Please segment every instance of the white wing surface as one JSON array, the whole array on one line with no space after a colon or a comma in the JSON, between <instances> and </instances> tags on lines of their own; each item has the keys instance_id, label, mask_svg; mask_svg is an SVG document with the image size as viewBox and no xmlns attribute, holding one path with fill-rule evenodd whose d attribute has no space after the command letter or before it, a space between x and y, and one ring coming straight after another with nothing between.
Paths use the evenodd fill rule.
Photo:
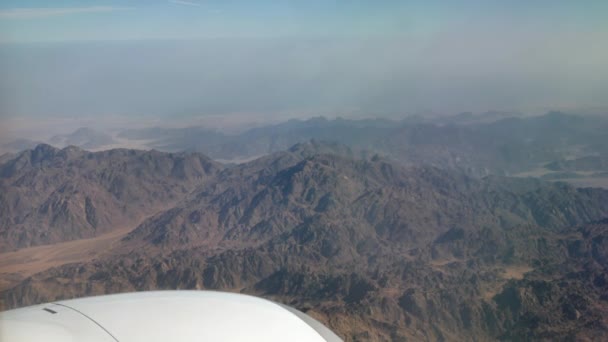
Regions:
<instances>
[{"instance_id":1,"label":"white wing surface","mask_svg":"<svg viewBox=\"0 0 608 342\"><path fill-rule=\"evenodd\" d=\"M247 295L207 291L157 291L120 294L69 300L7 311L0 313L0 341L43 341L47 342L72 341L261 341L267 342L282 341L336 342L342 340L319 322L299 311L267 300Z\"/></svg>"}]
</instances>

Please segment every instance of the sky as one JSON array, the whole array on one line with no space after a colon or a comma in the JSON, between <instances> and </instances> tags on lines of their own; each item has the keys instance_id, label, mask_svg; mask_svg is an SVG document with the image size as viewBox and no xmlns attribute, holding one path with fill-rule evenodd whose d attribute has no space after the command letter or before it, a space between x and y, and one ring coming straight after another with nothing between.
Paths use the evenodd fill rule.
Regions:
<instances>
[{"instance_id":1,"label":"sky","mask_svg":"<svg viewBox=\"0 0 608 342\"><path fill-rule=\"evenodd\" d=\"M176 0L8 1L0 3L0 121L31 119L35 121L72 118L92 120L189 118L205 116L262 117L325 116L402 116L421 113L448 114L496 110L524 112L541 112L551 110L604 110L608 104L608 1L518 1L426 1L314 0L302 1Z\"/></svg>"}]
</instances>

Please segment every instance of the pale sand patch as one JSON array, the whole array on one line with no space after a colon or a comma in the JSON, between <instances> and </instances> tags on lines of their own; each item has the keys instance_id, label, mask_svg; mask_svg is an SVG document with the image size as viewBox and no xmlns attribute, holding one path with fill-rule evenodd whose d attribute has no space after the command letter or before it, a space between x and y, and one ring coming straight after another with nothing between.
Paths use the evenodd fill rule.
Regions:
<instances>
[{"instance_id":1,"label":"pale sand patch","mask_svg":"<svg viewBox=\"0 0 608 342\"><path fill-rule=\"evenodd\" d=\"M517 265L515 266L509 266L505 268L502 272L501 276L502 280L486 289L487 290L482 293L481 297L487 301L491 301L493 297L501 291L504 285L507 281L511 279L520 280L524 278L525 274L534 270L535 269L526 265Z\"/></svg>"},{"instance_id":2,"label":"pale sand patch","mask_svg":"<svg viewBox=\"0 0 608 342\"><path fill-rule=\"evenodd\" d=\"M576 187L583 188L587 187L608 189L608 177L589 177L587 178L566 179L562 180L571 184Z\"/></svg>"},{"instance_id":3,"label":"pale sand patch","mask_svg":"<svg viewBox=\"0 0 608 342\"><path fill-rule=\"evenodd\" d=\"M109 254L111 250L119 240L136 227L137 225L126 228L122 228L94 238L76 240L49 245L38 246L26 248L10 252L0 253L0 291L11 287L15 285L20 281L36 273L55 267L70 263L89 261L95 258Z\"/></svg>"},{"instance_id":4,"label":"pale sand patch","mask_svg":"<svg viewBox=\"0 0 608 342\"><path fill-rule=\"evenodd\" d=\"M514 279L519 280L523 279L525 274L535 269L526 265L520 265L518 266L509 266L504 269L503 274L503 278L508 279Z\"/></svg>"}]
</instances>

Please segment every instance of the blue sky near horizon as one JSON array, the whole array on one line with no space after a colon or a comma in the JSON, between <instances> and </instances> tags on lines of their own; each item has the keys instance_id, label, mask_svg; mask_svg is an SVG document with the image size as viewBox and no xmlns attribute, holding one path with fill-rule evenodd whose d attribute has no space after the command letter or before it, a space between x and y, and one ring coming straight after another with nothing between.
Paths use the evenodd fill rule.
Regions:
<instances>
[{"instance_id":1,"label":"blue sky near horizon","mask_svg":"<svg viewBox=\"0 0 608 342\"><path fill-rule=\"evenodd\" d=\"M5 34L4 41L17 42L88 40L230 38L239 37L271 38L288 36L303 37L384 35L433 31L445 19L444 14L430 7L412 7L406 9L403 5L373 5L369 2L356 1L340 5L334 2L309 1L304 5L288 1L252 1L248 2L188 1L151 1L141 4L136 1L91 2L91 6L57 7L66 13L48 8L34 8L29 13L25 9L20 12L8 9L0 10L0 24ZM428 12L434 12L432 20L425 19Z\"/></svg>"},{"instance_id":2,"label":"blue sky near horizon","mask_svg":"<svg viewBox=\"0 0 608 342\"><path fill-rule=\"evenodd\" d=\"M301 1L285 0L281 1L207 0L116 0L46 1L23 0L19 1L4 1L0 6L0 42L41 42L79 40L172 39L222 38L229 37L273 37L292 36L307 37L330 36L374 36L379 35L428 34L469 25L492 30L499 34L509 25L515 30L521 27L559 32L565 30L593 31L607 28L608 6L607 1L516 1L382 1L360 0L343 1L317 0Z\"/></svg>"},{"instance_id":3,"label":"blue sky near horizon","mask_svg":"<svg viewBox=\"0 0 608 342\"><path fill-rule=\"evenodd\" d=\"M359 113L400 115L421 112L449 113L492 110L523 111L587 108L608 108L608 100L604 94L608 84L608 1L512 0L413 1L231 0L87 0L73 1L10 0L0 3L0 106L0 119L9 117L100 116L106 115L189 116L234 113L302 112L322 114L355 111Z\"/></svg>"}]
</instances>

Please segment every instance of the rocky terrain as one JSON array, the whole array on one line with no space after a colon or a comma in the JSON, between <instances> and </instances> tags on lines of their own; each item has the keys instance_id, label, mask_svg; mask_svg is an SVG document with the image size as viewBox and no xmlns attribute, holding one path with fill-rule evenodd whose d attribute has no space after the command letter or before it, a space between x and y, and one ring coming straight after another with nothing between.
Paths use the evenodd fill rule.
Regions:
<instances>
[{"instance_id":1,"label":"rocky terrain","mask_svg":"<svg viewBox=\"0 0 608 342\"><path fill-rule=\"evenodd\" d=\"M57 265L19 280L1 292L3 305L7 308L87 295L157 289L214 289L255 294L287 303L325 322L347 341L434 340L458 341L531 340L598 340L608 336L608 190L576 188L564 183L496 176L476 178L460 172L422 165L410 167L378 155L362 155L342 145L309 142L243 164L223 167L200 155L118 150L94 154L70 148L61 151L43 145L0 164L3 176L1 209L3 214L2 242L11 248L94 236L87 214L87 195L93 203L97 218L107 209L113 214L96 222L124 219L116 208L96 201L104 196L124 206L127 213L155 213L120 237L96 258ZM48 219L60 211L44 212L44 203L67 184L78 184L76 192L63 199L71 220L55 221ZM120 187L112 187L109 179L125 179ZM18 203L32 203L29 211Z\"/></svg>"},{"instance_id":2,"label":"rocky terrain","mask_svg":"<svg viewBox=\"0 0 608 342\"><path fill-rule=\"evenodd\" d=\"M220 169L218 164L199 154L171 154L154 151L116 150L91 153L72 146L60 150L48 145L41 144L34 149L25 151L0 164L0 251L96 236L121 226L134 223L143 216L149 215L168 205L177 201Z\"/></svg>"}]
</instances>

